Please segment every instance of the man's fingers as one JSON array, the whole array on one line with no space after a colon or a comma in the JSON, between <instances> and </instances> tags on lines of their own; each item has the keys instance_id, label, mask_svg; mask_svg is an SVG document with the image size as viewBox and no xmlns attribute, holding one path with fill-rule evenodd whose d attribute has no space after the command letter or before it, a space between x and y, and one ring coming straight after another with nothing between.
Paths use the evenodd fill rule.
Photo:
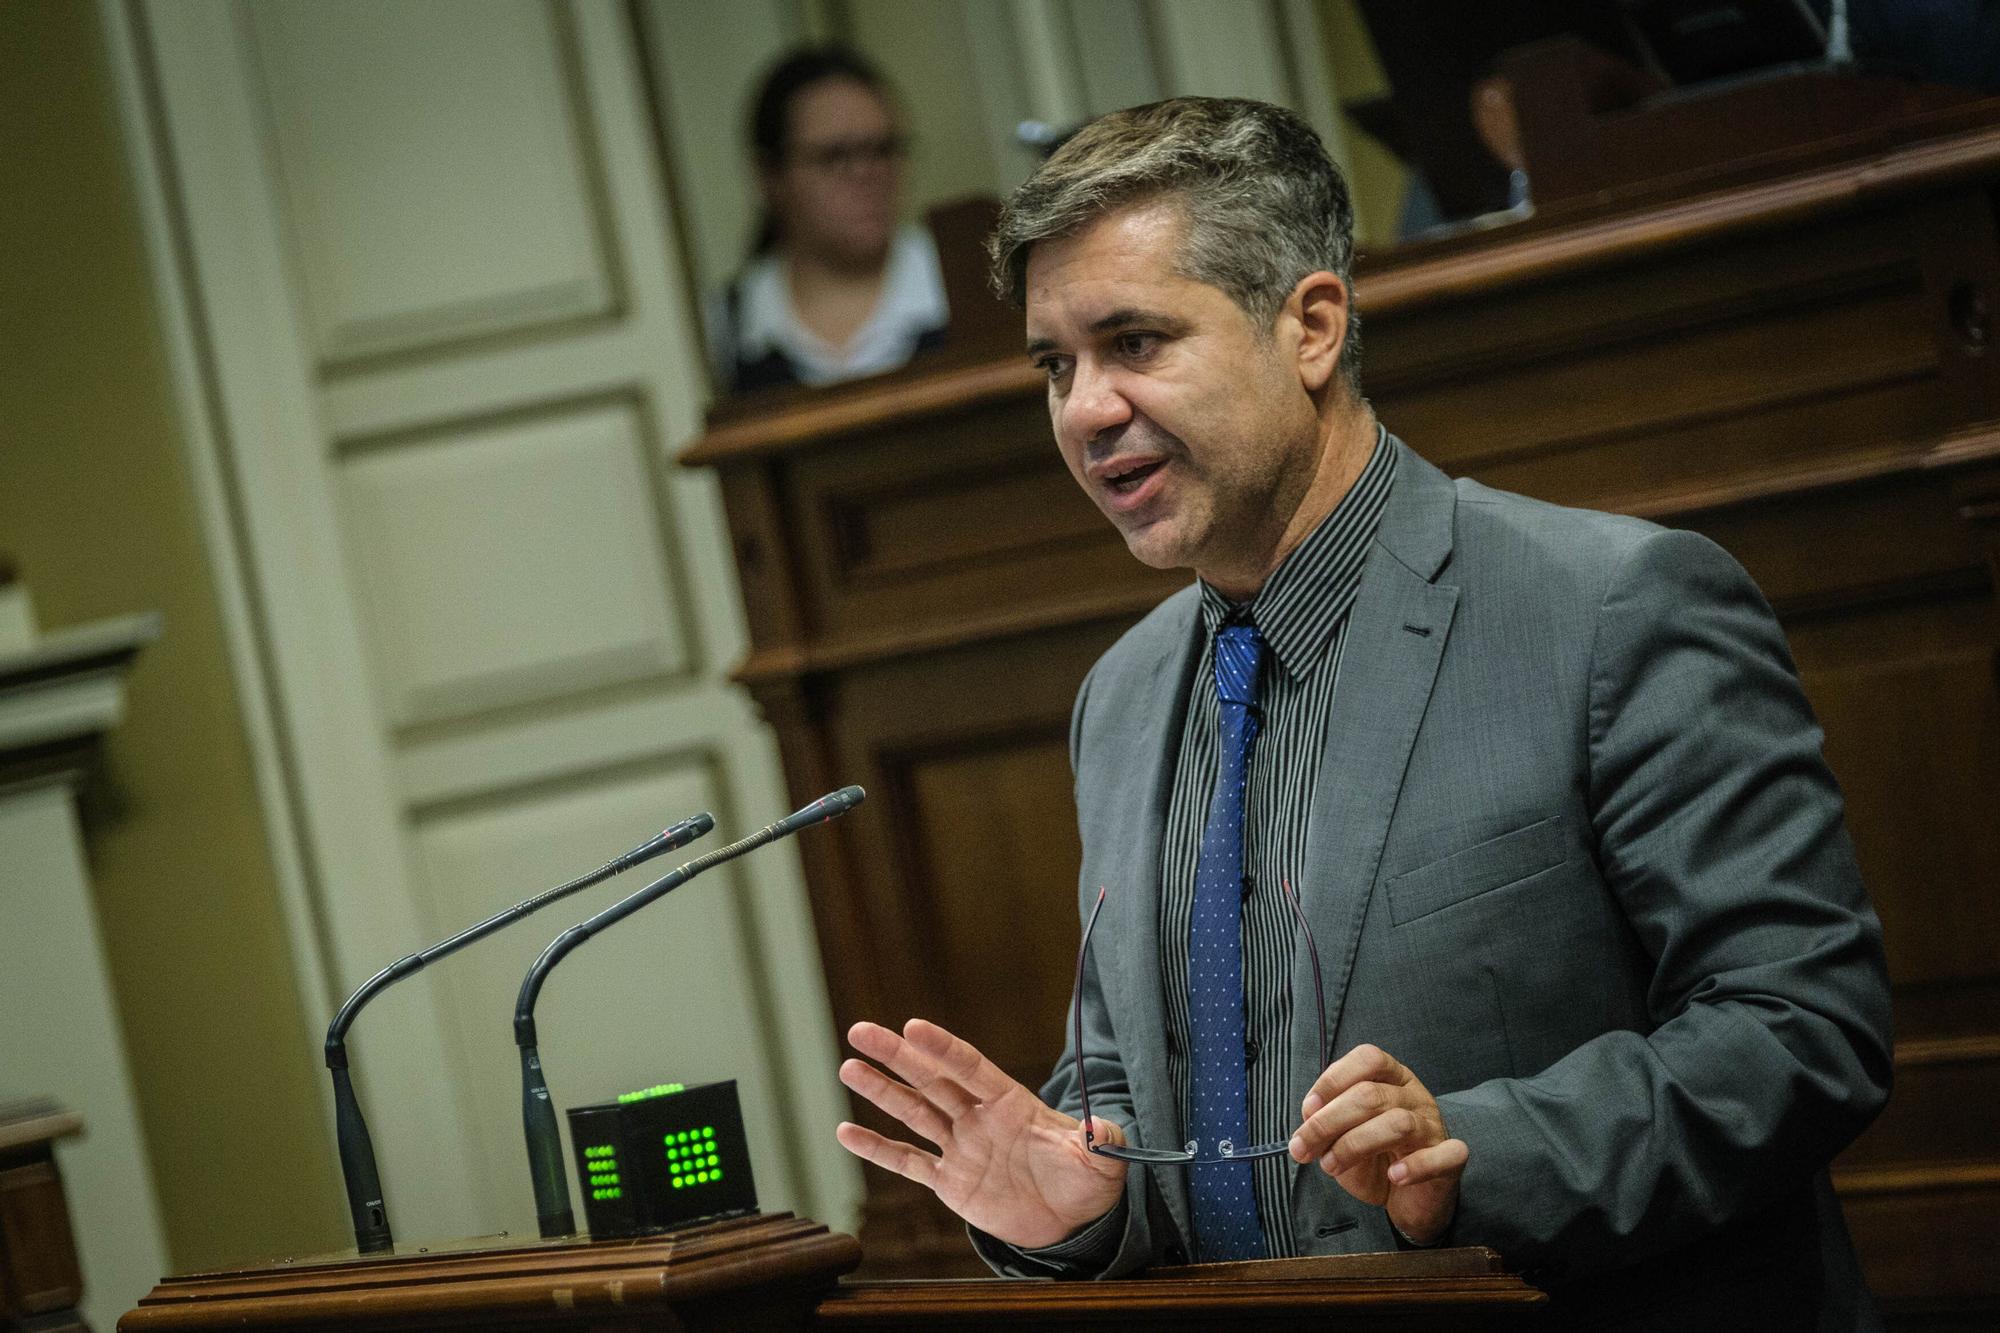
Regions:
<instances>
[{"instance_id":1,"label":"man's fingers","mask_svg":"<svg viewBox=\"0 0 2000 1333\"><path fill-rule=\"evenodd\" d=\"M843 1084L927 1140L943 1147L951 1133L951 1121L937 1106L915 1091L891 1078L863 1060L849 1059L840 1066L839 1077Z\"/></svg>"},{"instance_id":2,"label":"man's fingers","mask_svg":"<svg viewBox=\"0 0 2000 1333\"><path fill-rule=\"evenodd\" d=\"M1347 1134L1384 1113L1405 1104L1405 1090L1398 1086L1374 1082L1363 1082L1350 1087L1306 1118L1291 1140L1291 1157L1302 1163L1324 1155Z\"/></svg>"},{"instance_id":3,"label":"man's fingers","mask_svg":"<svg viewBox=\"0 0 2000 1333\"><path fill-rule=\"evenodd\" d=\"M1435 1131L1414 1111L1406 1107L1395 1107L1365 1121L1338 1137L1322 1160L1323 1167L1331 1174L1342 1172L1372 1156L1385 1153L1409 1154L1428 1147L1434 1141Z\"/></svg>"},{"instance_id":4,"label":"man's fingers","mask_svg":"<svg viewBox=\"0 0 2000 1333\"><path fill-rule=\"evenodd\" d=\"M1328 1066L1315 1081L1302 1104L1301 1115L1308 1118L1356 1085L1366 1082L1400 1085L1410 1081L1409 1072L1387 1052L1368 1042L1354 1048Z\"/></svg>"},{"instance_id":5,"label":"man's fingers","mask_svg":"<svg viewBox=\"0 0 2000 1333\"><path fill-rule=\"evenodd\" d=\"M864 1127L844 1121L836 1128L836 1138L844 1148L867 1161L933 1190L940 1159L911 1145L892 1140Z\"/></svg>"},{"instance_id":6,"label":"man's fingers","mask_svg":"<svg viewBox=\"0 0 2000 1333\"><path fill-rule=\"evenodd\" d=\"M1448 1139L1438 1144L1410 1153L1390 1167L1387 1174L1392 1184L1399 1186L1411 1185L1458 1176L1469 1160L1469 1147L1462 1140Z\"/></svg>"},{"instance_id":7,"label":"man's fingers","mask_svg":"<svg viewBox=\"0 0 2000 1333\"><path fill-rule=\"evenodd\" d=\"M972 1109L979 1099L951 1080L938 1059L897 1033L873 1023L858 1022L848 1032L850 1044L859 1052L885 1066L910 1086L920 1091L950 1119L957 1119Z\"/></svg>"},{"instance_id":8,"label":"man's fingers","mask_svg":"<svg viewBox=\"0 0 2000 1333\"><path fill-rule=\"evenodd\" d=\"M926 1020L913 1018L905 1024L904 1035L909 1043L933 1059L949 1077L979 1101L993 1101L1022 1086L1003 1072L971 1044L940 1026Z\"/></svg>"}]
</instances>

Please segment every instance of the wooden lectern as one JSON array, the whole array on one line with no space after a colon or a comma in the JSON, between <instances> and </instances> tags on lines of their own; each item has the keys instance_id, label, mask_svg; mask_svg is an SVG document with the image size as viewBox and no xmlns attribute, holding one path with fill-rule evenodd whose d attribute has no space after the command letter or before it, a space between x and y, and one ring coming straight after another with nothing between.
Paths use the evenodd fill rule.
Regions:
<instances>
[{"instance_id":1,"label":"wooden lectern","mask_svg":"<svg viewBox=\"0 0 2000 1333\"><path fill-rule=\"evenodd\" d=\"M1505 1270L1493 1251L1474 1248L1213 1265L1161 1270L1123 1281L1066 1283L1006 1279L835 1283L861 1258L858 1242L788 1213L737 1219L634 1240L453 1248L378 1258L344 1258L167 1279L120 1321L119 1330L404 1330L428 1328L643 1330L1002 1328L1260 1328L1337 1315L1345 1325L1467 1329L1514 1323L1542 1308L1545 1295Z\"/></svg>"},{"instance_id":2,"label":"wooden lectern","mask_svg":"<svg viewBox=\"0 0 2000 1333\"><path fill-rule=\"evenodd\" d=\"M1012 1328L1114 1330L1128 1328L1155 1330L1289 1330L1337 1323L1342 1328L1394 1327L1403 1330L1535 1327L1547 1296L1505 1269L1499 1256L1489 1249L1472 1247L1401 1253L1359 1254L1156 1269L1134 1279L1100 1282L1004 1280L848 1282L820 1304L815 1325L831 1330Z\"/></svg>"},{"instance_id":3,"label":"wooden lectern","mask_svg":"<svg viewBox=\"0 0 2000 1333\"><path fill-rule=\"evenodd\" d=\"M399 1330L450 1327L617 1330L655 1328L695 1331L803 1327L821 1296L861 1259L858 1241L782 1212L729 1220L660 1235L616 1241L581 1240L496 1246L479 1243L389 1256L282 1262L255 1269L167 1278L118 1324L122 1332L280 1329Z\"/></svg>"}]
</instances>

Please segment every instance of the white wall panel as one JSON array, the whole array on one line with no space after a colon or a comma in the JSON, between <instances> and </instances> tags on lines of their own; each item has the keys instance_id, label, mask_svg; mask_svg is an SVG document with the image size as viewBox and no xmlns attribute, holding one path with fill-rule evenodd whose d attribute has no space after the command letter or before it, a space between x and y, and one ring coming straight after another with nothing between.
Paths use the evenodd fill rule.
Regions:
<instances>
[{"instance_id":1,"label":"white wall panel","mask_svg":"<svg viewBox=\"0 0 2000 1333\"><path fill-rule=\"evenodd\" d=\"M444 720L502 706L688 669L690 651L662 538L650 459L635 404L616 402L566 410L419 443L379 445L348 456L340 468L345 533L388 719L398 725Z\"/></svg>"},{"instance_id":2,"label":"white wall panel","mask_svg":"<svg viewBox=\"0 0 2000 1333\"><path fill-rule=\"evenodd\" d=\"M1067 0L1066 8L1073 37L1075 62L1088 113L1094 115L1161 99L1165 94L1156 39L1142 0Z\"/></svg>"},{"instance_id":3,"label":"white wall panel","mask_svg":"<svg viewBox=\"0 0 2000 1333\"><path fill-rule=\"evenodd\" d=\"M541 0L342 0L267 0L246 8L273 132L276 163L298 256L308 323L321 365L609 312L615 291L593 214L597 193L557 14Z\"/></svg>"},{"instance_id":4,"label":"white wall panel","mask_svg":"<svg viewBox=\"0 0 2000 1333\"><path fill-rule=\"evenodd\" d=\"M537 1010L539 1044L553 1097L561 1108L585 1104L664 1081L738 1080L762 1207L798 1207L797 1138L784 1127L793 1110L780 1063L765 1056L766 1040L755 983L761 947L745 895L758 892L758 859L746 858L689 884L576 950L550 977ZM432 930L441 936L584 871L687 814L722 803L712 764L699 754L573 786L531 790L515 798L419 815L413 831ZM475 1154L489 1199L481 1214L532 1234L534 1210L522 1132L519 1074L511 1022L520 982L534 959L555 935L694 855L746 830L729 830L726 810L717 810L725 825L701 844L554 906L440 966L438 982L467 1074ZM583 1215L571 1168L572 1195L579 1222Z\"/></svg>"},{"instance_id":5,"label":"white wall panel","mask_svg":"<svg viewBox=\"0 0 2000 1333\"><path fill-rule=\"evenodd\" d=\"M1293 104L1295 97L1283 52L1284 34L1279 15L1266 0L1151 0L1151 8L1171 94L1246 97L1282 104Z\"/></svg>"}]
</instances>

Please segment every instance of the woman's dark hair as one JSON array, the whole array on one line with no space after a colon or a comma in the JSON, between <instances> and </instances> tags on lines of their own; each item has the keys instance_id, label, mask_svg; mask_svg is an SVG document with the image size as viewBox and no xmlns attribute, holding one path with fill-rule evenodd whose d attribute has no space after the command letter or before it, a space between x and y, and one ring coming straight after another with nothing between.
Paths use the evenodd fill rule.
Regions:
<instances>
[{"instance_id":1,"label":"woman's dark hair","mask_svg":"<svg viewBox=\"0 0 2000 1333\"><path fill-rule=\"evenodd\" d=\"M759 171L775 171L782 165L789 149L792 104L801 93L822 82L836 78L856 82L887 99L891 91L879 70L860 53L843 44L833 43L797 49L781 59L764 77L753 104L749 128L750 143ZM751 253L752 258L768 253L779 240L779 225L768 209L763 212Z\"/></svg>"}]
</instances>

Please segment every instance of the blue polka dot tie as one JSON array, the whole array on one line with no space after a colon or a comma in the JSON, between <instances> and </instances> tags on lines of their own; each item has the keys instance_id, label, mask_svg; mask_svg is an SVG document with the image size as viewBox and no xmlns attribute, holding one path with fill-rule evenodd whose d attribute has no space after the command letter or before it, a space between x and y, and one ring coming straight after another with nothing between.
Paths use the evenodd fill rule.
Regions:
<instances>
[{"instance_id":1,"label":"blue polka dot tie","mask_svg":"<svg viewBox=\"0 0 2000 1333\"><path fill-rule=\"evenodd\" d=\"M1211 806L1201 839L1189 941L1192 1101L1189 1131L1203 1157L1213 1156L1225 1140L1241 1149L1250 1146L1247 1101L1245 1008L1241 938L1245 788L1250 751L1259 727L1256 700L1264 643L1254 626L1233 623L1218 630L1214 646L1214 673L1220 704L1219 766ZM1204 1263L1259 1258L1266 1254L1250 1162L1195 1163L1188 1169L1197 1254Z\"/></svg>"}]
</instances>

